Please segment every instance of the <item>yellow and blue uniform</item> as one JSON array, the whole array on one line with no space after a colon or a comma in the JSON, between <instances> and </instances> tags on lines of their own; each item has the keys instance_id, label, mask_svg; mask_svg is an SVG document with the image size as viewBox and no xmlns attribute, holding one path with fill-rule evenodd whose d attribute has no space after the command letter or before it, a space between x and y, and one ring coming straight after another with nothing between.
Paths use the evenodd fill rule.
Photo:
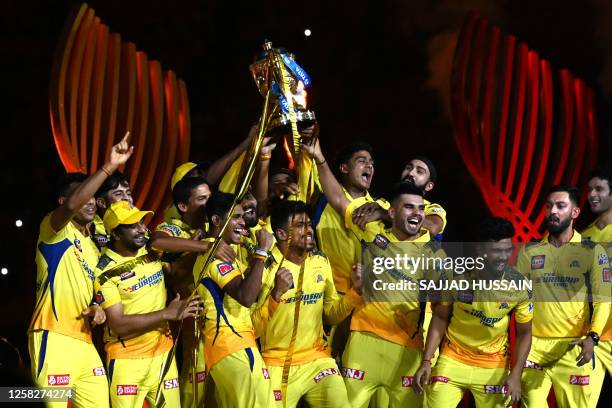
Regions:
<instances>
[{"instance_id":1,"label":"yellow and blue uniform","mask_svg":"<svg viewBox=\"0 0 612 408\"><path fill-rule=\"evenodd\" d=\"M509 372L511 366L508 335L510 324L510 316L513 311L517 323L526 323L532 321L533 307L529 292L525 290L475 291L468 290L455 293L454 302L440 302L444 305L452 305L452 316L446 331L441 353L432 372L430 384L426 389L425 398L425 407L455 407L461 400L465 390L470 390L474 397L477 407L503 407L505 398L503 383ZM520 284L525 278L508 265L499 280Z\"/></svg>"},{"instance_id":2,"label":"yellow and blue uniform","mask_svg":"<svg viewBox=\"0 0 612 408\"><path fill-rule=\"evenodd\" d=\"M50 213L42 220L36 251L37 279L36 303L29 329L29 352L32 364L32 376L38 386L43 387L55 386L72 387L76 390L76 399L72 402L79 406L88 407L108 406L108 387L104 367L91 339L91 329L88 319L81 316L82 311L92 303L94 294L94 271L99 255L96 245L89 236L83 235L72 222L68 222L61 230L55 232L50 224ZM70 358L66 358L66 350L70 350ZM66 405L58 403L50 406Z\"/></svg>"},{"instance_id":3,"label":"yellow and blue uniform","mask_svg":"<svg viewBox=\"0 0 612 408\"><path fill-rule=\"evenodd\" d=\"M570 242L560 247L556 247L549 243L547 237L537 242L526 244L521 250L517 259L517 269L533 283L534 315L532 326L532 345L522 377L523 389L523 404L528 407L543 407L552 384L559 407L580 406L588 406L591 390L591 377L594 367L588 363L579 368L576 363L576 359L580 352L580 347L572 347L568 344L591 331L601 334L608 319L610 311L610 286L609 267L599 261L608 258L603 248L589 240L583 240L578 232L574 231ZM589 303L592 298L592 314Z\"/></svg>"},{"instance_id":4,"label":"yellow and blue uniform","mask_svg":"<svg viewBox=\"0 0 612 408\"><path fill-rule=\"evenodd\" d=\"M144 399L151 406L155 406L155 397L159 386L163 387L162 392L168 407L180 407L180 399L178 375L176 364L173 358L169 368L163 377L163 381L159 385L159 380L164 363L173 344L173 341L168 322L164 322L159 328L142 333L135 333L125 337L119 336L108 327L105 329L104 340L107 356L111 393L111 403L113 407L127 407L142 406ZM159 311L166 307L166 290L161 263L154 254L147 253L136 257L123 257L107 247L104 251L96 269L96 300L104 310L121 303L124 315L144 314Z\"/></svg>"},{"instance_id":5,"label":"yellow and blue uniform","mask_svg":"<svg viewBox=\"0 0 612 408\"><path fill-rule=\"evenodd\" d=\"M182 342L183 352L182 364L179 379L182 406L186 407L202 405L205 395L206 364L204 358L204 342L202 334L198 336L197 357L196 367L194 372L192 363L193 359L193 346L195 338L195 324L191 318L185 320L183 326ZM191 239L197 231L179 218L174 217L161 223L157 226L156 231L160 231L171 237L187 239ZM185 254L175 254L165 253L162 258L163 262L171 263L180 259L180 263L187 263L181 266L192 268L194 263L196 254L190 254L189 258L184 256ZM189 279L184 284L184 291L179 289L179 293L190 293L194 290L193 280ZM197 401L194 401L194 375L195 373L197 392Z\"/></svg>"},{"instance_id":6,"label":"yellow and blue uniform","mask_svg":"<svg viewBox=\"0 0 612 408\"><path fill-rule=\"evenodd\" d=\"M370 399L377 389L384 389L388 392L391 406L412 406L421 404L422 398L413 388L413 377L419 366L423 348L423 338L422 323L424 310L421 306L418 291L407 291L404 301L366 301L354 310L351 321L351 333L342 359L344 376L350 403L354 407L367 407ZM401 249L395 247L400 241L390 229L386 229L382 222L367 223L365 231L361 229L352 222L352 213L360 204L354 201L346 209L344 221L357 238L368 244L363 257L392 256L400 251L410 256L419 257L424 253L433 257L433 253L426 245L430 240L429 233L425 230L414 240L401 242ZM409 278L416 282L428 278L436 278L435 272L419 268Z\"/></svg>"},{"instance_id":7,"label":"yellow and blue uniform","mask_svg":"<svg viewBox=\"0 0 612 408\"><path fill-rule=\"evenodd\" d=\"M257 348L250 309L240 304L223 290L226 284L239 276L244 277L244 265L237 259L231 264L214 258L204 272L203 276L196 284L197 292L204 301L205 315L204 329L205 357L209 371L215 383L216 396L222 407L269 407L272 403L269 378L269 373ZM204 267L207 254L200 254L194 266L194 280L198 279L201 271Z\"/></svg>"},{"instance_id":8,"label":"yellow and blue uniform","mask_svg":"<svg viewBox=\"0 0 612 408\"><path fill-rule=\"evenodd\" d=\"M600 340L598 345L595 349L595 356L599 365L595 369L593 376L593 382L591 400L590 406L594 408L597 404L607 370L608 375L612 375L612 310L611 314L600 336ZM608 224L602 229L598 228L595 221L581 232L582 237L598 243L606 250L609 263L608 269L612 269L612 264L610 260L612 259L612 224Z\"/></svg>"},{"instance_id":9,"label":"yellow and blue uniform","mask_svg":"<svg viewBox=\"0 0 612 408\"><path fill-rule=\"evenodd\" d=\"M264 285L260 299L264 299L263 304L253 313L253 320L261 333L260 342L262 354L270 373L274 398L278 407L283 406L281 387L283 368L288 351L292 349L290 370L287 386L286 407L295 407L301 398L305 399L311 407L348 407L346 389L336 363L331 357L329 348L323 332L323 322L334 325L346 318L360 301L359 295L352 290L341 298L337 293L333 281L331 266L325 255L318 251L307 254L303 265L295 264L284 257L278 248L274 247L272 251L273 263L265 270ZM281 266L287 268L292 274L294 285L282 295L278 302L268 295L273 287L276 273ZM297 298L297 286L300 273L303 273L302 282L302 298ZM298 318L295 318L296 301L301 301ZM295 323L297 326L296 337L292 340Z\"/></svg>"}]
</instances>

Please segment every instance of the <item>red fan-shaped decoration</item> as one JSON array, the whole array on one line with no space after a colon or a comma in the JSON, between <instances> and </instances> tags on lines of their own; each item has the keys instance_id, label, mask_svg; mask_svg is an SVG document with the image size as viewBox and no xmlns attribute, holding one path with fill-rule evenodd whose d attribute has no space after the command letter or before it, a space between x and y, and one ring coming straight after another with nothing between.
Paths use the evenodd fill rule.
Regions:
<instances>
[{"instance_id":1,"label":"red fan-shaped decoration","mask_svg":"<svg viewBox=\"0 0 612 408\"><path fill-rule=\"evenodd\" d=\"M163 209L170 201L169 180L174 167L188 160L190 141L190 128L189 105L185 83L168 70L164 71L158 61L150 61L145 53L137 50L135 44L122 42L120 35L112 32L96 17L93 9L83 4L69 17L58 45L51 74L49 108L54 140L65 171L95 172L104 162L109 155L111 147L129 130L131 134L130 143L135 146L135 152L124 170L129 177L137 207L152 210ZM160 220L162 211L156 211L156 221Z\"/></svg>"},{"instance_id":2,"label":"red fan-shaped decoration","mask_svg":"<svg viewBox=\"0 0 612 408\"><path fill-rule=\"evenodd\" d=\"M467 19L461 31L455 52L451 80L451 100L455 141L470 173L476 182L492 214L512 220L517 232L517 239L523 242L539 237L545 214L542 203L546 189L561 182L576 185L596 161L598 139L595 112L595 98L592 90L580 79L574 77L566 68L553 72L549 62L511 35L503 35L498 27L490 26L486 20L472 13Z\"/></svg>"}]
</instances>

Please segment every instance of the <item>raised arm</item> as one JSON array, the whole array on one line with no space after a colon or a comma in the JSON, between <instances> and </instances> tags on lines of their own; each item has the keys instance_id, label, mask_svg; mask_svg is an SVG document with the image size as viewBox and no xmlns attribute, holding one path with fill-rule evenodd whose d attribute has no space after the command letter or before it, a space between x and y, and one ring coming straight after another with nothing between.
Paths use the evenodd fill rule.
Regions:
<instances>
[{"instance_id":1,"label":"raised arm","mask_svg":"<svg viewBox=\"0 0 612 408\"><path fill-rule=\"evenodd\" d=\"M346 209L350 203L346 197L342 187L335 177L324 156L320 147L318 138L313 145L309 145L301 144L302 150L304 152L314 159L319 173L319 179L324 193L329 204L344 218Z\"/></svg>"},{"instance_id":2,"label":"raised arm","mask_svg":"<svg viewBox=\"0 0 612 408\"><path fill-rule=\"evenodd\" d=\"M234 161L247 149L251 140L258 130L258 125L254 125L251 129L247 138L240 143L239 145L223 156L214 162L211 165L206 174L207 181L213 186L217 186Z\"/></svg>"},{"instance_id":3,"label":"raised arm","mask_svg":"<svg viewBox=\"0 0 612 408\"><path fill-rule=\"evenodd\" d=\"M245 307L251 307L256 300L260 292L262 285L262 278L264 267L264 260L260 257L253 257L249 268L244 279L240 276L237 276L225 285L223 290L227 293L239 303ZM256 232L257 244L258 248L267 252L271 248L273 241L272 235L264 229L261 229Z\"/></svg>"},{"instance_id":4,"label":"raised arm","mask_svg":"<svg viewBox=\"0 0 612 408\"><path fill-rule=\"evenodd\" d=\"M129 130L122 140L112 148L108 161L97 171L80 184L70 195L60 202L60 206L53 211L50 218L51 226L55 232L61 230L84 205L91 199L107 177L111 175L118 167L126 162L132 154L134 148L128 145Z\"/></svg>"}]
</instances>

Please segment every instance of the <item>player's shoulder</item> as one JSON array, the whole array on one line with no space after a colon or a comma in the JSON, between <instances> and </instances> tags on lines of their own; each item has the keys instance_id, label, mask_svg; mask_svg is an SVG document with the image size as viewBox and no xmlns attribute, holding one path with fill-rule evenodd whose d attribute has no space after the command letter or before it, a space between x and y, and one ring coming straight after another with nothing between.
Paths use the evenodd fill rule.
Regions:
<instances>
[{"instance_id":1,"label":"player's shoulder","mask_svg":"<svg viewBox=\"0 0 612 408\"><path fill-rule=\"evenodd\" d=\"M510 265L506 265L504 272L504 275L503 275L506 280L511 281L516 283L521 282L525 280L525 276L514 267Z\"/></svg>"},{"instance_id":2,"label":"player's shoulder","mask_svg":"<svg viewBox=\"0 0 612 408\"><path fill-rule=\"evenodd\" d=\"M170 221L164 221L157 226L156 231L161 231L169 234L176 237L176 236L180 236L182 232L182 230L179 226L175 224Z\"/></svg>"},{"instance_id":3,"label":"player's shoulder","mask_svg":"<svg viewBox=\"0 0 612 408\"><path fill-rule=\"evenodd\" d=\"M592 250L596 248L597 244L596 242L587 237L582 237L581 240L580 244L582 248L588 249Z\"/></svg>"},{"instance_id":4,"label":"player's shoulder","mask_svg":"<svg viewBox=\"0 0 612 408\"><path fill-rule=\"evenodd\" d=\"M103 253L99 259L99 260L96 266L96 269L103 271L106 269L113 260L107 253Z\"/></svg>"},{"instance_id":5,"label":"player's shoulder","mask_svg":"<svg viewBox=\"0 0 612 408\"><path fill-rule=\"evenodd\" d=\"M328 259L326 254L320 250L317 249L310 252L310 256L316 258L321 258L325 260L327 260Z\"/></svg>"},{"instance_id":6,"label":"player's shoulder","mask_svg":"<svg viewBox=\"0 0 612 408\"><path fill-rule=\"evenodd\" d=\"M527 251L531 251L544 246L545 244L544 240L533 239L527 242L526 242L522 248L522 250Z\"/></svg>"}]
</instances>

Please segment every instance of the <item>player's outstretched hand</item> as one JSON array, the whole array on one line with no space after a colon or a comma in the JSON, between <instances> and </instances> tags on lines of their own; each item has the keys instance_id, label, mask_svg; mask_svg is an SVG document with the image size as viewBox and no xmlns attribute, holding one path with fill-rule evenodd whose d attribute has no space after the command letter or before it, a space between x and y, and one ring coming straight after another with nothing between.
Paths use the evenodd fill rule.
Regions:
<instances>
[{"instance_id":1,"label":"player's outstretched hand","mask_svg":"<svg viewBox=\"0 0 612 408\"><path fill-rule=\"evenodd\" d=\"M271 295L276 302L280 301L281 296L293 286L293 278L291 272L286 267L280 267L276 273L275 278L275 285L272 291Z\"/></svg>"},{"instance_id":2,"label":"player's outstretched hand","mask_svg":"<svg viewBox=\"0 0 612 408\"><path fill-rule=\"evenodd\" d=\"M110 155L109 160L109 164L115 168L126 163L129 158L133 154L134 148L133 146L129 146L128 140L130 133L128 130L125 135L121 141L117 144L113 146Z\"/></svg>"},{"instance_id":3,"label":"player's outstretched hand","mask_svg":"<svg viewBox=\"0 0 612 408\"><path fill-rule=\"evenodd\" d=\"M506 396L506 405L509 406L516 404L520 400L521 394L521 382L520 371L519 374L515 374L511 373L506 378L503 383L504 388L504 392Z\"/></svg>"},{"instance_id":4,"label":"player's outstretched hand","mask_svg":"<svg viewBox=\"0 0 612 408\"><path fill-rule=\"evenodd\" d=\"M420 366L415 375L414 380L414 385L417 393L422 394L424 391L424 386L428 384L430 379L431 373L431 363L428 361L423 361Z\"/></svg>"},{"instance_id":5,"label":"player's outstretched hand","mask_svg":"<svg viewBox=\"0 0 612 408\"><path fill-rule=\"evenodd\" d=\"M106 315L103 309L99 305L95 304L88 307L82 311L81 315L84 317L89 317L91 322L92 327L103 324L106 320Z\"/></svg>"},{"instance_id":6,"label":"player's outstretched hand","mask_svg":"<svg viewBox=\"0 0 612 408\"><path fill-rule=\"evenodd\" d=\"M189 301L189 299L181 300L180 295L177 293L176 297L172 300L164 310L163 316L165 320L182 320L186 318L196 316L202 309L202 301L198 294Z\"/></svg>"},{"instance_id":7,"label":"player's outstretched hand","mask_svg":"<svg viewBox=\"0 0 612 408\"><path fill-rule=\"evenodd\" d=\"M576 359L578 366L582 366L590 362L593 357L594 351L594 343L592 339L588 336L583 339L578 339L571 342L570 345L577 345L581 347L581 352Z\"/></svg>"}]
</instances>

